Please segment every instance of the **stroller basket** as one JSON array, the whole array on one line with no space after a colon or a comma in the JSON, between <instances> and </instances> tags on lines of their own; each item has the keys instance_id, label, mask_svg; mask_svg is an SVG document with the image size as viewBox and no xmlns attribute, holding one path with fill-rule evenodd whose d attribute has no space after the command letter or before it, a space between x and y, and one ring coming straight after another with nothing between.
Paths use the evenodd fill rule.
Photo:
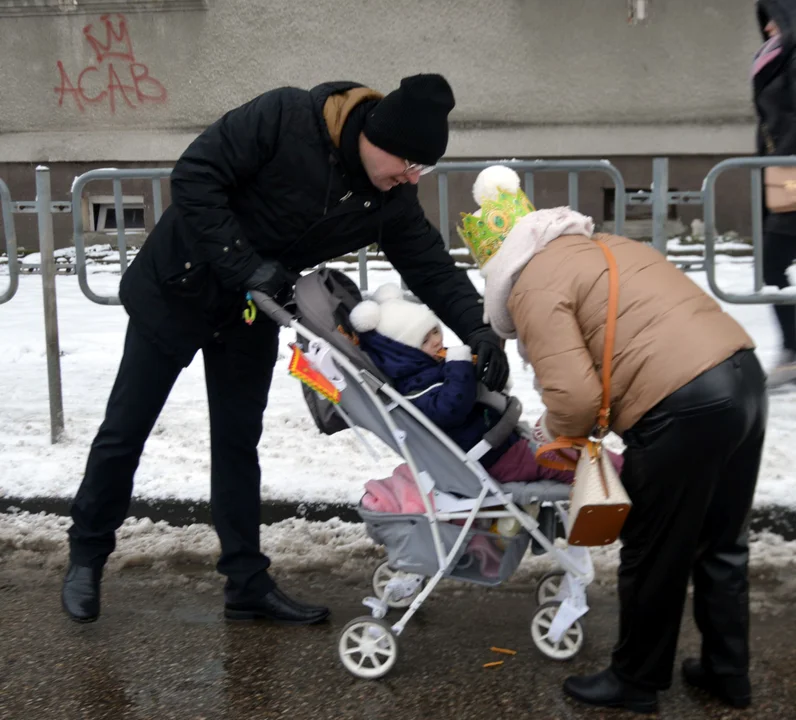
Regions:
<instances>
[{"instance_id":1,"label":"stroller basket","mask_svg":"<svg viewBox=\"0 0 796 720\"><path fill-rule=\"evenodd\" d=\"M389 566L395 570L432 577L439 569L428 518L421 514L390 514L371 512L360 507L358 511L364 522L368 533L374 541L385 546L388 554ZM483 585L497 585L505 581L515 572L523 557L530 541L530 536L525 530L512 537L503 537L490 532L471 528L445 576ZM445 552L450 553L461 532L461 526L446 523L438 523ZM470 546L478 537L477 548ZM483 560L488 550L489 561Z\"/></svg>"}]
</instances>

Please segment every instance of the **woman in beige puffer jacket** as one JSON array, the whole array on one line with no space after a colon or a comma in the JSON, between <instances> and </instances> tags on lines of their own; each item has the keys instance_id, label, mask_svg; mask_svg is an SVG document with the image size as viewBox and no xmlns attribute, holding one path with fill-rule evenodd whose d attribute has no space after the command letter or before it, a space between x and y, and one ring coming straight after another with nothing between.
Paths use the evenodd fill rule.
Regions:
<instances>
[{"instance_id":1,"label":"woman in beige puffer jacket","mask_svg":"<svg viewBox=\"0 0 796 720\"><path fill-rule=\"evenodd\" d=\"M733 706L747 706L751 700L748 671L748 547L744 531L757 480L767 416L765 378L748 335L717 303L653 248L629 239L610 235L594 236L592 220L566 207L529 213L516 221L500 247L485 264L485 314L495 331L505 339L516 338L523 358L533 367L547 411L543 431L550 442L558 436L584 436L592 432L601 402L601 369L608 297L608 270L605 256L594 240L600 237L615 256L619 275L619 303L611 382L612 430L622 436L626 447L622 480L633 504L623 531L619 573L620 629L609 667L596 675L567 678L564 690L586 704L655 712L658 691L670 687L677 640L689 579L693 576L695 617L703 638L701 659L687 660L682 668L687 682L706 689Z\"/></svg>"}]
</instances>

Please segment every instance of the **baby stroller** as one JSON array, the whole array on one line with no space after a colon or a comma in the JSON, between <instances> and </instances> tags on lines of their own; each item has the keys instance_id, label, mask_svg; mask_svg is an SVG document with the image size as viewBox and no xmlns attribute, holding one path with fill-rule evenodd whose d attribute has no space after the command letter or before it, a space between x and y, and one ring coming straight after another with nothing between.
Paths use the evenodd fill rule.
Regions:
<instances>
[{"instance_id":1,"label":"baby stroller","mask_svg":"<svg viewBox=\"0 0 796 720\"><path fill-rule=\"evenodd\" d=\"M394 666L398 656L398 637L442 578L495 587L515 573L532 539L554 558L560 570L544 575L535 591L538 605L531 619L531 636L537 649L553 660L569 660L580 651L585 636L580 619L588 610L586 589L595 576L588 548L559 548L540 530L538 521L522 507L537 503L553 508L566 528L569 486L549 481L497 484L477 461L491 448L501 445L513 430L527 431L520 422L521 409L518 399L493 393L501 419L473 449L465 453L405 398L396 392L364 352L359 350L348 322L348 313L363 298L355 284L339 271L323 269L298 278L293 304L283 308L262 293L251 293L259 308L280 324L297 330L298 346L311 366L333 385L340 403L331 403L302 384L309 407L318 426L328 433L351 426L367 446L367 442L356 428L368 429L402 457L419 489L425 512L410 514L373 513L360 506L359 513L372 540L385 546L388 559L374 570L372 581L374 596L362 600L372 614L353 619L343 628L338 641L338 655L344 667L357 678L374 679L385 676ZM486 575L466 550L485 539L496 549L499 565ZM502 518L515 518L522 528L512 536L500 536L482 526ZM391 608L405 611L394 624L384 621Z\"/></svg>"}]
</instances>

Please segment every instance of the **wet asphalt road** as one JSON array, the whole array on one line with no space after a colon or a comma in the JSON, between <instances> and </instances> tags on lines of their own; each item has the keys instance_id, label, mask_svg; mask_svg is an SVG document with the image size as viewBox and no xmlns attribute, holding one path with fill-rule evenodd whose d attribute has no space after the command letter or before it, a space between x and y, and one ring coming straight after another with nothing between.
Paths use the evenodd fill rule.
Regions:
<instances>
[{"instance_id":1,"label":"wet asphalt road","mask_svg":"<svg viewBox=\"0 0 796 720\"><path fill-rule=\"evenodd\" d=\"M103 585L103 615L97 623L82 626L69 621L59 608L60 568L0 559L0 718L18 720L165 720L324 719L411 720L416 718L493 720L498 718L583 719L644 717L628 713L584 708L561 695L560 686L567 674L599 671L606 662L615 635L616 599L612 586L591 586L586 645L576 660L561 664L543 658L532 645L528 630L535 586L527 580L490 590L451 584L441 586L399 638L400 659L394 671L380 682L359 681L346 673L337 661L336 644L339 631L348 620L365 612L359 603L368 590L368 574L304 573L276 576L284 588L302 599L327 601L333 608L333 620L323 627L295 628L225 621L221 614L221 580L205 567L137 568L109 571ZM753 592L753 681L757 699L752 711L732 711L687 688L676 675L672 689L661 696L660 718L752 718L756 720L796 718L796 624L790 611L796 593L790 578L756 579ZM697 652L699 643L690 617L684 624L678 660ZM515 657L496 656L489 650L494 645L518 650ZM501 668L484 670L483 663L504 658Z\"/></svg>"}]
</instances>

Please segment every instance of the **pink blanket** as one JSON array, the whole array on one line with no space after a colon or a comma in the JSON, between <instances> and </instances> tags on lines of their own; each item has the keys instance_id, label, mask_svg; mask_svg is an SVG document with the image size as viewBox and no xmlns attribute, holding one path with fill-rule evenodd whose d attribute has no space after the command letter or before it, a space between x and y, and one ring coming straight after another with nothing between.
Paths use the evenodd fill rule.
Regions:
<instances>
[{"instance_id":1,"label":"pink blanket","mask_svg":"<svg viewBox=\"0 0 796 720\"><path fill-rule=\"evenodd\" d=\"M401 463L389 478L368 481L365 486L366 491L361 503L365 509L375 512L402 514L424 514L425 510L420 492L408 466ZM478 563L481 574L487 577L498 577L502 553L485 535L476 535L470 540L464 555L469 555ZM460 563L467 560L463 557Z\"/></svg>"},{"instance_id":2,"label":"pink blanket","mask_svg":"<svg viewBox=\"0 0 796 720\"><path fill-rule=\"evenodd\" d=\"M365 494L362 500L362 504L368 511L401 514L415 513L424 515L425 509L419 489L407 464L398 465L391 477L379 480L369 480L365 485Z\"/></svg>"}]
</instances>

